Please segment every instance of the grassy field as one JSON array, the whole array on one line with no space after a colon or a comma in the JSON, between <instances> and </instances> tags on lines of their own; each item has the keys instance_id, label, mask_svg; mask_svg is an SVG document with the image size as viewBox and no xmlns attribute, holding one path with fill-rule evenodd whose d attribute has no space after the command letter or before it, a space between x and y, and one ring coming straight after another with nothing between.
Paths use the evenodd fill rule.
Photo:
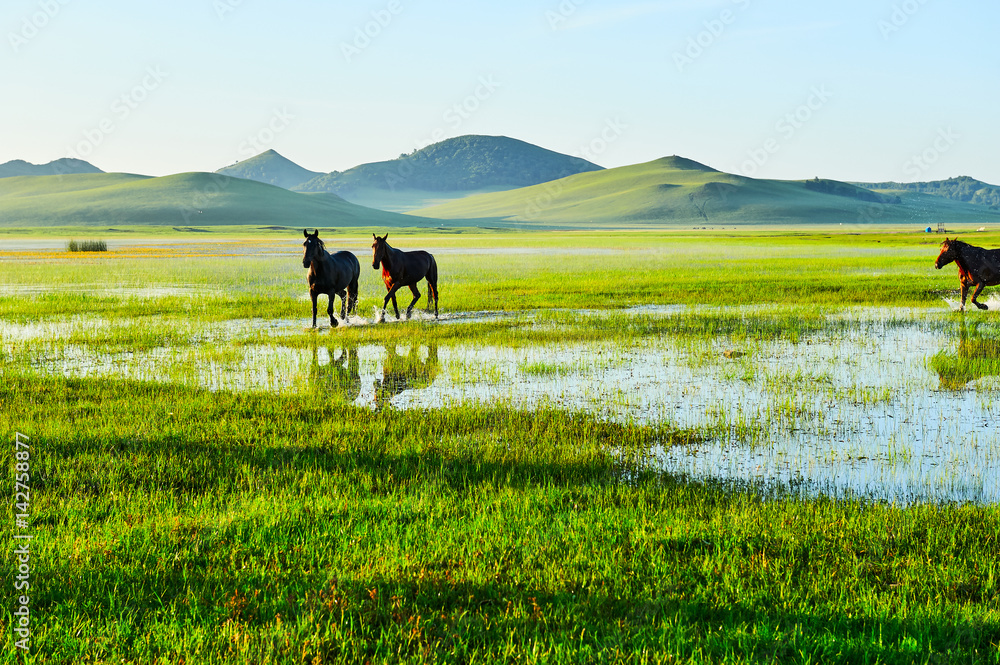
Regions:
<instances>
[{"instance_id":1,"label":"grassy field","mask_svg":"<svg viewBox=\"0 0 1000 665\"><path fill-rule=\"evenodd\" d=\"M862 498L801 497L789 486L690 478L662 472L648 462L655 450L710 443L716 432L672 422L617 420L550 402L529 408L513 400L406 409L373 408L308 377L283 389L204 388L176 367L210 375L265 344L295 351L323 346L406 345L419 349L487 346L556 349L575 340L632 349L663 339L700 351L722 341L747 349L772 340L808 344L816 332L853 332L837 315L855 306L941 310L936 324L955 336L957 347L927 359L960 386L990 373L1000 333L991 313L948 314L958 283L954 269L933 270L939 238L914 234L698 233L389 233L398 248L433 248L441 270L441 313L520 312L479 322L421 320L310 331L299 231L258 236L167 234L147 242L109 237L109 252L72 254L56 236L14 240L24 247L0 252L0 420L10 478L29 463L31 661L41 663L615 662L722 663L1000 663L1000 508L996 505L929 503L898 505ZM385 291L368 265L370 238L334 234L327 247L358 250L362 261L361 312L369 318ZM167 350L158 377L132 378L126 371L130 354ZM16 663L13 577L3 598L4 661ZM87 376L74 359L106 356L123 365ZM523 363L523 373L543 378L564 370L552 360ZM649 305L690 305L673 316L654 316L624 310ZM16 458L15 432L31 437L28 460ZM233 334L230 323L260 320L260 332ZM13 480L6 520L16 536ZM265 324L290 320L276 340ZM975 243L993 247L998 237L979 234ZM992 390L985 385L968 389L988 401ZM264 369L278 376L287 370L277 362Z\"/></svg>"}]
</instances>

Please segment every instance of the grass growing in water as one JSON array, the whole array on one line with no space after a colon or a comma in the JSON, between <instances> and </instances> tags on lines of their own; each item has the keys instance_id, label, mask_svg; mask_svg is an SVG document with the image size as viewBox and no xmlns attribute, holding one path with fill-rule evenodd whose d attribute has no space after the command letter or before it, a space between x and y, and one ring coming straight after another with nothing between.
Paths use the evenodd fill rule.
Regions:
<instances>
[{"instance_id":1,"label":"grass growing in water","mask_svg":"<svg viewBox=\"0 0 1000 665\"><path fill-rule=\"evenodd\" d=\"M559 411L523 412L501 406L410 413L376 412L305 397L218 393L115 381L82 381L7 375L0 391L3 427L32 433L33 530L41 547L33 551L35 654L51 661L323 662L331 661L490 662L886 662L996 662L1000 637L1000 563L996 561L1000 515L996 507L922 506L904 509L858 502L801 501L679 480L643 471L640 462L649 445L690 438L686 432L607 423Z\"/></svg>"},{"instance_id":2,"label":"grass growing in water","mask_svg":"<svg viewBox=\"0 0 1000 665\"><path fill-rule=\"evenodd\" d=\"M34 651L37 661L236 662L784 662L1000 662L1000 571L996 557L1000 519L997 506L920 505L904 508L863 502L791 499L769 488L694 483L649 471L643 463L652 446L691 441L710 433L613 423L548 407L527 411L500 404L398 412L337 404L320 393L289 395L217 392L115 379L77 380L23 373L16 344L0 384L0 424L32 436L33 589ZM770 340L793 342L838 325L823 308L845 304L927 305L955 286L954 275L930 269L934 249L908 237L714 238L728 260L698 258L703 237L539 234L533 237L489 237L498 247L527 242L540 251L496 257L459 252L484 240L432 238L456 251L442 260L444 311L543 310L533 319L450 325L410 323L291 334L282 344L307 348L319 335L346 343L419 344L486 341L513 345L671 337L717 355L713 340L724 337L750 350ZM3 286L71 286L69 293L0 296L3 319L43 323L74 314L106 317L113 324L68 334L67 342L102 351L219 344L217 360L240 357L231 350L256 339L200 341L200 325L247 318L303 320L309 312L295 246L284 256L117 255L53 260L47 255L0 264ZM775 374L774 419L789 426L810 415L795 394L812 386L812 375ZM757 312L725 307L678 316L552 311L557 308L609 309L647 304L782 305ZM193 296L135 297L101 292L122 283L198 287ZM363 272L362 306L382 298L376 272ZM762 425L743 414L719 415L720 426L751 429ZM588 245L612 255L558 252ZM885 289L885 270L900 278Z\"/></svg>"}]
</instances>

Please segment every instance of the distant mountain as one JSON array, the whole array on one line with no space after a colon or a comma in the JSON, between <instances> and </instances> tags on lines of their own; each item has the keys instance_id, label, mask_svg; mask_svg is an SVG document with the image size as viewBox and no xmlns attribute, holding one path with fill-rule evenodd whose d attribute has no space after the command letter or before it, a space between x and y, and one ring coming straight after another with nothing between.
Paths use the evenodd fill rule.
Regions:
<instances>
[{"instance_id":1,"label":"distant mountain","mask_svg":"<svg viewBox=\"0 0 1000 665\"><path fill-rule=\"evenodd\" d=\"M215 172L224 175L251 180L289 189L324 174L306 169L273 150L269 150L248 159L218 170Z\"/></svg>"},{"instance_id":2,"label":"distant mountain","mask_svg":"<svg viewBox=\"0 0 1000 665\"><path fill-rule=\"evenodd\" d=\"M988 206L994 209L1000 209L1000 187L983 182L967 176L961 176L944 180L924 182L904 183L890 181L875 183L852 183L870 190L890 192L917 192L971 204Z\"/></svg>"},{"instance_id":3,"label":"distant mountain","mask_svg":"<svg viewBox=\"0 0 1000 665\"><path fill-rule=\"evenodd\" d=\"M526 142L502 136L467 135L442 141L393 160L364 164L345 171L326 174L294 187L295 191L335 193L350 201L388 209L407 209L439 200L460 198L475 193L506 190L543 183L578 173L602 170L599 166L583 159L548 150Z\"/></svg>"},{"instance_id":4,"label":"distant mountain","mask_svg":"<svg viewBox=\"0 0 1000 665\"><path fill-rule=\"evenodd\" d=\"M370 209L350 203L333 194L302 194L254 181L207 173L185 173L155 178L144 176L115 173L0 178L0 228L56 226L133 225L194 226L231 225L266 225L298 228L440 226L440 221Z\"/></svg>"},{"instance_id":5,"label":"distant mountain","mask_svg":"<svg viewBox=\"0 0 1000 665\"><path fill-rule=\"evenodd\" d=\"M61 158L39 166L22 160L13 160L0 165L0 178L23 176L35 176L98 173L104 173L102 170L83 160L68 158Z\"/></svg>"},{"instance_id":6,"label":"distant mountain","mask_svg":"<svg viewBox=\"0 0 1000 665\"><path fill-rule=\"evenodd\" d=\"M477 220L480 224L500 222L550 226L639 227L653 225L694 225L698 227L743 224L864 224L880 222L926 226L941 218L953 223L968 221L977 224L1000 221L1000 214L980 207L913 192L879 193L834 180L786 181L756 179L724 173L682 157L672 156L642 164L579 174L551 182L510 191L479 195L414 211L423 216Z\"/></svg>"}]
</instances>

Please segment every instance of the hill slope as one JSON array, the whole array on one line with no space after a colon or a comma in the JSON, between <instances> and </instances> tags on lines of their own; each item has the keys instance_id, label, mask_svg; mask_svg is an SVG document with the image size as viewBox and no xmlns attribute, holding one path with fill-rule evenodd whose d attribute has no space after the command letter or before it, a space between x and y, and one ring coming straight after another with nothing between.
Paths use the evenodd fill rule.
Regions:
<instances>
[{"instance_id":1,"label":"hill slope","mask_svg":"<svg viewBox=\"0 0 1000 665\"><path fill-rule=\"evenodd\" d=\"M893 182L867 183L853 183L861 187L880 192L914 192L941 197L956 201L1000 209L1000 187L983 182L967 176L961 176L945 180L909 183Z\"/></svg>"},{"instance_id":2,"label":"hill slope","mask_svg":"<svg viewBox=\"0 0 1000 665\"><path fill-rule=\"evenodd\" d=\"M185 173L157 178L124 174L13 177L0 180L0 227L14 228L47 226L124 225L208 226L213 225L270 225L300 227L377 226L382 227L418 226L440 226L440 221L396 214L357 206L331 194L300 194L267 184L210 173Z\"/></svg>"},{"instance_id":3,"label":"hill slope","mask_svg":"<svg viewBox=\"0 0 1000 665\"><path fill-rule=\"evenodd\" d=\"M426 216L574 226L587 225L606 227L662 225L777 224L818 223L858 224L883 222L925 225L942 218L948 221L1000 222L1000 214L970 205L915 193L883 195L842 182L826 180L800 181L763 180L723 173L688 159L674 156L636 165L578 174L553 182L500 193L480 195L415 211Z\"/></svg>"},{"instance_id":4,"label":"hill slope","mask_svg":"<svg viewBox=\"0 0 1000 665\"><path fill-rule=\"evenodd\" d=\"M287 189L291 189L322 174L304 168L273 150L268 150L253 157L230 166L217 170L216 173L233 177L242 178L273 185Z\"/></svg>"},{"instance_id":5,"label":"hill slope","mask_svg":"<svg viewBox=\"0 0 1000 665\"><path fill-rule=\"evenodd\" d=\"M557 153L523 141L501 136L468 135L445 140L396 159L360 165L346 171L325 174L295 187L295 191L336 193L348 200L367 205L397 209L408 209L437 200L449 200L477 193L506 190L543 183L577 173L600 170L600 166L579 158Z\"/></svg>"},{"instance_id":6,"label":"hill slope","mask_svg":"<svg viewBox=\"0 0 1000 665\"><path fill-rule=\"evenodd\" d=\"M23 176L35 176L92 173L103 173L103 171L86 161L72 158L64 158L40 165L32 164L23 160L13 160L0 165L0 178Z\"/></svg>"}]
</instances>

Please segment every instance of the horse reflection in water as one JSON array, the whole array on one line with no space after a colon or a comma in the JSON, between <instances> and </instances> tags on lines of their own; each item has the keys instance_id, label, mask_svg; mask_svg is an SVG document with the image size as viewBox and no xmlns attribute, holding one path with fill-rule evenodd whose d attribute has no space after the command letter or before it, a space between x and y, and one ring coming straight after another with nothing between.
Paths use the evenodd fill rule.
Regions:
<instances>
[{"instance_id":1,"label":"horse reflection in water","mask_svg":"<svg viewBox=\"0 0 1000 665\"><path fill-rule=\"evenodd\" d=\"M358 350L356 346L343 347L337 356L324 346L327 358L325 362L321 362L318 346L314 344L312 348L312 363L310 368L309 383L313 391L325 397L334 396L348 403L356 401L361 393L362 382L360 376Z\"/></svg>"},{"instance_id":2,"label":"horse reflection in water","mask_svg":"<svg viewBox=\"0 0 1000 665\"><path fill-rule=\"evenodd\" d=\"M439 371L438 349L436 344L428 345L426 358L422 358L421 347L413 345L405 355L398 353L395 346L386 346L381 379L377 378L374 383L374 397L376 410L380 410L391 403L392 398L407 390L427 389L433 382Z\"/></svg>"},{"instance_id":3,"label":"horse reflection in water","mask_svg":"<svg viewBox=\"0 0 1000 665\"><path fill-rule=\"evenodd\" d=\"M963 317L959 324L957 353L952 353L942 350L932 357L931 366L938 374L941 389L950 390L961 390L969 383L985 377L995 376L1000 378L1000 338L989 327L981 325L977 322L970 326Z\"/></svg>"}]
</instances>

